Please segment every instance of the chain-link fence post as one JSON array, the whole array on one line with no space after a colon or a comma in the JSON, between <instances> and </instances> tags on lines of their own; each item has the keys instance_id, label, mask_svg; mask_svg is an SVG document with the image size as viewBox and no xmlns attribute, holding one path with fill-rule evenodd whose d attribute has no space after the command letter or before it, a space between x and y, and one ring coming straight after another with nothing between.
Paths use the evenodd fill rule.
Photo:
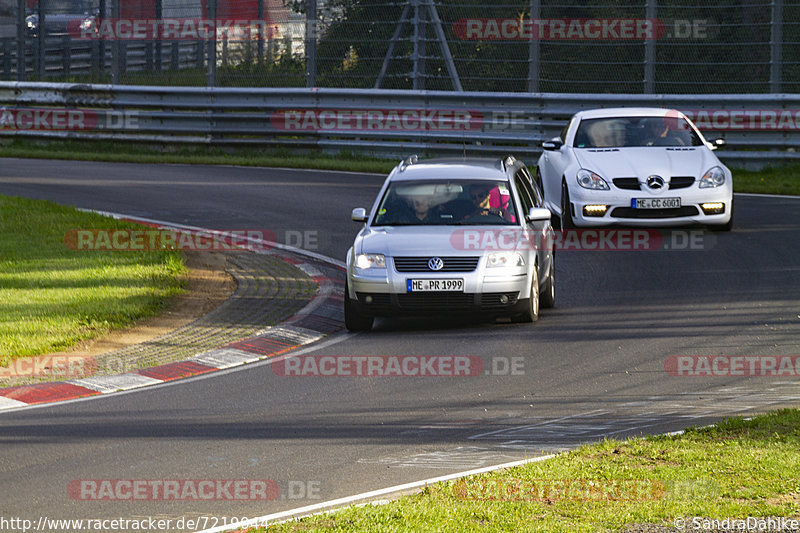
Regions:
<instances>
[{"instance_id":1,"label":"chain-link fence post","mask_svg":"<svg viewBox=\"0 0 800 533\"><path fill-rule=\"evenodd\" d=\"M645 0L645 13L646 18L651 25L651 31L645 40L644 75L644 93L649 94L653 94L655 90L656 52L656 30L655 23L657 15L657 0Z\"/></svg>"},{"instance_id":2,"label":"chain-link fence post","mask_svg":"<svg viewBox=\"0 0 800 533\"><path fill-rule=\"evenodd\" d=\"M540 35L538 35L536 21L541 18L541 0L530 0L530 19L531 25L530 32L529 55L528 88L528 92L537 93L540 91L540 55L541 51L540 44Z\"/></svg>"},{"instance_id":3,"label":"chain-link fence post","mask_svg":"<svg viewBox=\"0 0 800 533\"><path fill-rule=\"evenodd\" d=\"M38 15L37 38L36 62L37 67L36 71L40 80L44 82L46 73L46 38L47 34L46 27L46 13L45 0L40 0L37 4L37 17Z\"/></svg>"},{"instance_id":4,"label":"chain-link fence post","mask_svg":"<svg viewBox=\"0 0 800 533\"><path fill-rule=\"evenodd\" d=\"M306 87L316 87L317 65L317 0L306 0L306 10L305 63L305 69Z\"/></svg>"},{"instance_id":5,"label":"chain-link fence post","mask_svg":"<svg viewBox=\"0 0 800 533\"><path fill-rule=\"evenodd\" d=\"M771 5L771 30L770 53L770 92L774 94L782 92L782 71L783 65L782 56L783 34L783 0L772 0Z\"/></svg>"},{"instance_id":6,"label":"chain-link fence post","mask_svg":"<svg viewBox=\"0 0 800 533\"><path fill-rule=\"evenodd\" d=\"M25 0L18 0L17 5L17 39L16 64L17 74L16 79L21 82L26 80L26 26L25 22L26 16L26 4Z\"/></svg>"},{"instance_id":7,"label":"chain-link fence post","mask_svg":"<svg viewBox=\"0 0 800 533\"><path fill-rule=\"evenodd\" d=\"M111 52L112 56L111 61L111 84L117 84L121 83L121 71L120 64L122 59L121 56L121 44L119 36L115 35L111 45ZM121 7L120 0L112 0L111 17L119 20L121 17Z\"/></svg>"},{"instance_id":8,"label":"chain-link fence post","mask_svg":"<svg viewBox=\"0 0 800 533\"><path fill-rule=\"evenodd\" d=\"M207 45L207 86L212 87L216 86L216 75L217 53L217 39L216 24L212 35ZM217 5L217 0L208 0L208 16L212 21L216 21Z\"/></svg>"}]
</instances>

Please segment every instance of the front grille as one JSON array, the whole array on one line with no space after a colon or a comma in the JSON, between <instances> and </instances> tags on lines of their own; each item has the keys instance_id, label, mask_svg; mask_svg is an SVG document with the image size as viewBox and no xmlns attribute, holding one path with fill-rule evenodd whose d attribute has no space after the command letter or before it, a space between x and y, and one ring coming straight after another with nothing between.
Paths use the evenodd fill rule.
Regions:
<instances>
[{"instance_id":1,"label":"front grille","mask_svg":"<svg viewBox=\"0 0 800 533\"><path fill-rule=\"evenodd\" d=\"M685 206L679 208L657 209L636 209L629 207L618 207L613 209L611 213L612 217L635 219L651 219L674 218L698 215L698 209L694 206Z\"/></svg>"},{"instance_id":2,"label":"front grille","mask_svg":"<svg viewBox=\"0 0 800 533\"><path fill-rule=\"evenodd\" d=\"M475 294L470 293L448 292L422 292L418 293L397 294L399 308L406 310L470 310L474 307Z\"/></svg>"},{"instance_id":3,"label":"front grille","mask_svg":"<svg viewBox=\"0 0 800 533\"><path fill-rule=\"evenodd\" d=\"M443 269L434 272L442 273L451 272L471 272L476 269L479 261L479 257L464 257L455 256L451 257L440 257L444 264ZM394 257L394 264L397 272L433 272L428 266L428 262L433 256L426 256L422 257Z\"/></svg>"},{"instance_id":4,"label":"front grille","mask_svg":"<svg viewBox=\"0 0 800 533\"><path fill-rule=\"evenodd\" d=\"M686 188L691 186L694 182L695 178L691 176L684 177L672 177L669 184L669 188L670 190Z\"/></svg>"},{"instance_id":5,"label":"front grille","mask_svg":"<svg viewBox=\"0 0 800 533\"><path fill-rule=\"evenodd\" d=\"M612 181L615 186L620 189L631 190L640 190L640 184L637 178L614 178Z\"/></svg>"}]
</instances>

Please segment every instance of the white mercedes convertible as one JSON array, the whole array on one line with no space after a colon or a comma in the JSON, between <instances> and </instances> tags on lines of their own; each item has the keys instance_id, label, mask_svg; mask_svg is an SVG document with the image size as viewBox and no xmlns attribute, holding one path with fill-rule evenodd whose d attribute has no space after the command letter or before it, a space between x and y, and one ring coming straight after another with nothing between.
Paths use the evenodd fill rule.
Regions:
<instances>
[{"instance_id":1,"label":"white mercedes convertible","mask_svg":"<svg viewBox=\"0 0 800 533\"><path fill-rule=\"evenodd\" d=\"M543 143L543 153L539 159L536 175L544 194L545 206L560 217L562 230L577 227L619 225L644 226L676 226L688 224L703 224L714 230L730 230L733 222L733 189L731 172L711 151L725 143L721 138L709 143L686 116L680 111L656 108L617 108L581 111L573 116L559 136Z\"/></svg>"}]
</instances>

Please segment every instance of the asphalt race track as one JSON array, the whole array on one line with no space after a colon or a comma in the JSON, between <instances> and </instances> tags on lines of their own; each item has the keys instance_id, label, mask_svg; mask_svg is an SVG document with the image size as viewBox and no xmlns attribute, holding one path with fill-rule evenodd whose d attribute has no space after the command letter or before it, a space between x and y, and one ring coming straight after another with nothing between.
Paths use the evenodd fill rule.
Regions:
<instances>
[{"instance_id":1,"label":"asphalt race track","mask_svg":"<svg viewBox=\"0 0 800 533\"><path fill-rule=\"evenodd\" d=\"M671 356L698 355L763 356L800 355L800 199L737 195L734 232L712 234L693 227L662 234L667 247L652 251L612 251L562 250L557 253L557 308L544 311L535 325L434 320L398 321L379 319L373 332L357 335L341 334L306 353L321 355L376 355L479 356L485 363L489 376L407 378L281 377L266 363L95 399L0 413L0 514L7 516L73 518L218 517L254 517L407 482L538 455L603 438L672 431L735 414L748 414L800 403L800 381L795 377L678 377L664 370ZM0 193L217 229L269 229L283 242L286 235L314 235L315 251L342 261L359 226L348 218L353 207L370 207L383 177L366 174L253 168L117 164L9 159L0 167ZM85 501L69 496L69 482L88 480L275 480L281 495L273 501ZM503 371L514 357L516 372Z\"/></svg>"}]
</instances>

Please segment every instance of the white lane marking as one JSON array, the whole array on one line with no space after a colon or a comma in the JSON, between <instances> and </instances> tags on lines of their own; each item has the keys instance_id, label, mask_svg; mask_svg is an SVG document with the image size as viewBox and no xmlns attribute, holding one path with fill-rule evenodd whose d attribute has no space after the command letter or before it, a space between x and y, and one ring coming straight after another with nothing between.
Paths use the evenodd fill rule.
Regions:
<instances>
[{"instance_id":1,"label":"white lane marking","mask_svg":"<svg viewBox=\"0 0 800 533\"><path fill-rule=\"evenodd\" d=\"M462 472L394 486L345 497L303 507L250 519L248 521L239 523L236 527L223 526L200 531L196 533L221 533L249 527L262 526L282 520L300 518L339 507L352 504L359 501L373 499L390 494L404 492L423 488L428 485L476 475L497 470L519 466L530 463L543 461L555 457L555 455L546 455Z\"/></svg>"},{"instance_id":2,"label":"white lane marking","mask_svg":"<svg viewBox=\"0 0 800 533\"><path fill-rule=\"evenodd\" d=\"M800 199L800 196L792 195L778 195L774 194L754 193L734 193L734 196L763 197L766 198L794 199Z\"/></svg>"}]
</instances>

